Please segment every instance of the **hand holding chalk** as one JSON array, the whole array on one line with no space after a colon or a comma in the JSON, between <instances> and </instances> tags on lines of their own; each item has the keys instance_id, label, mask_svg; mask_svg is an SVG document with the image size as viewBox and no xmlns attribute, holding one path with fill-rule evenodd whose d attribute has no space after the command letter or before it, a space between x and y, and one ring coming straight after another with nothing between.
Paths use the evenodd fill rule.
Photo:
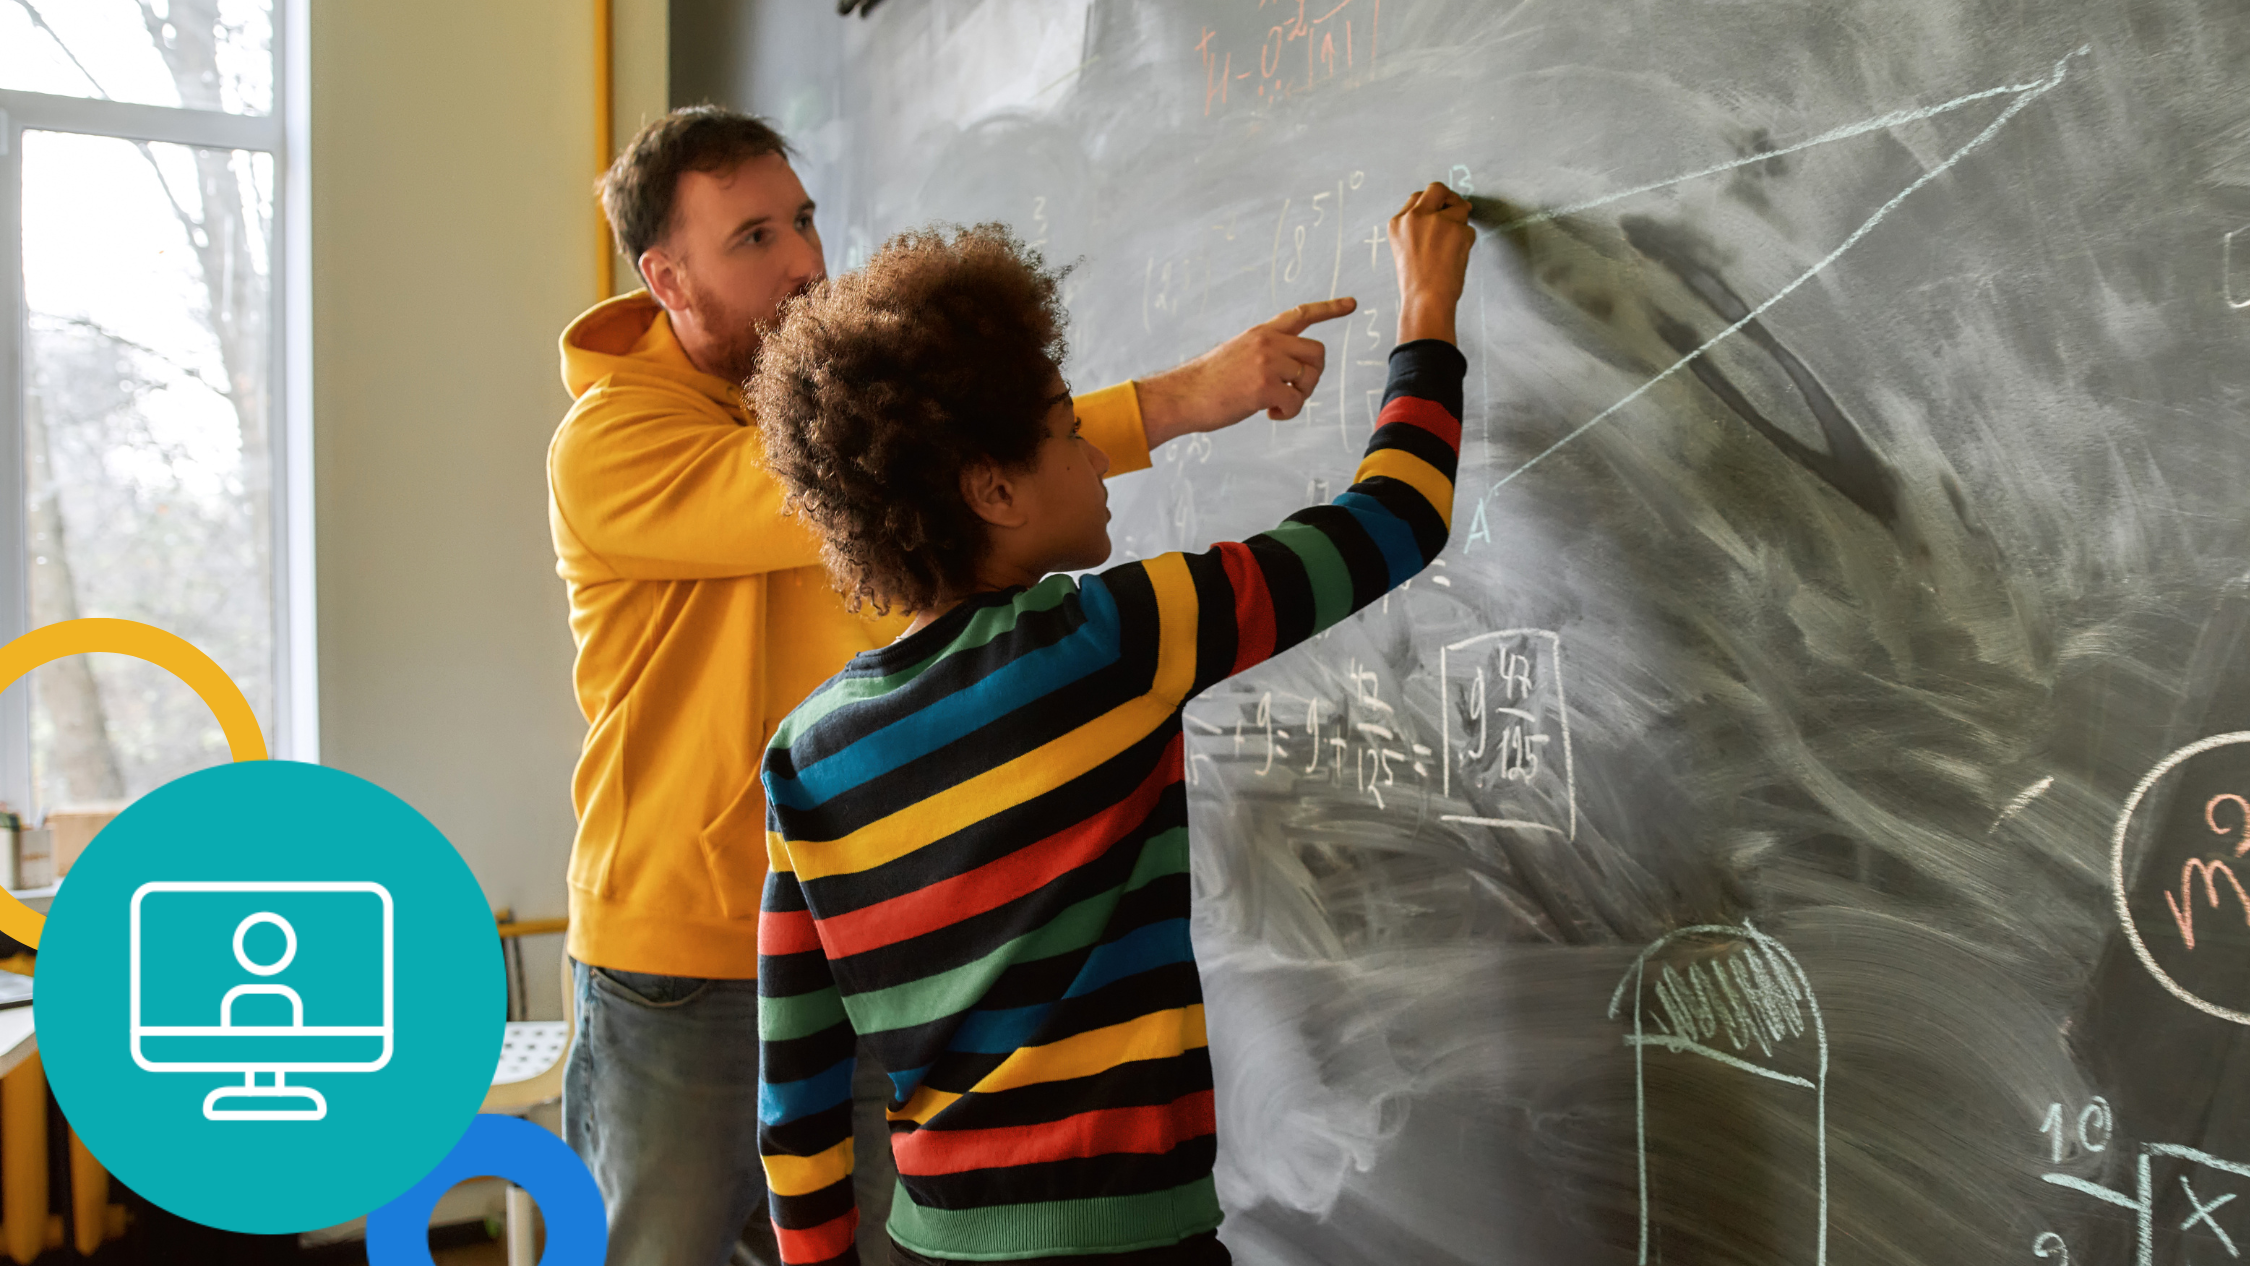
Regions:
<instances>
[{"instance_id":1,"label":"hand holding chalk","mask_svg":"<svg viewBox=\"0 0 2250 1266\"><path fill-rule=\"evenodd\" d=\"M1456 343L1455 312L1463 291L1468 257L1476 236L1468 226L1471 208L1468 200L1435 181L1408 199L1406 205L1389 222L1389 237L1401 295L1397 337L1400 344L1428 337Z\"/></svg>"}]
</instances>

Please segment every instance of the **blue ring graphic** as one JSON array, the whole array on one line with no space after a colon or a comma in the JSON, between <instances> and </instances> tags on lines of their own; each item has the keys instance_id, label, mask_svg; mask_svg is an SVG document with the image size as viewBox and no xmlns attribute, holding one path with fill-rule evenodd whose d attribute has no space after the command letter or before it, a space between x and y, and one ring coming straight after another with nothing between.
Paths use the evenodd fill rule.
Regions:
<instances>
[{"instance_id":1,"label":"blue ring graphic","mask_svg":"<svg viewBox=\"0 0 2250 1266\"><path fill-rule=\"evenodd\" d=\"M432 1171L402 1195L368 1215L366 1242L370 1266L435 1266L428 1244L428 1221L439 1198L458 1182L472 1177L497 1176L525 1189L538 1205L548 1232L540 1266L601 1266L607 1254L607 1216L598 1187L580 1158L555 1135L532 1123L500 1114L477 1114L460 1141Z\"/></svg>"}]
</instances>

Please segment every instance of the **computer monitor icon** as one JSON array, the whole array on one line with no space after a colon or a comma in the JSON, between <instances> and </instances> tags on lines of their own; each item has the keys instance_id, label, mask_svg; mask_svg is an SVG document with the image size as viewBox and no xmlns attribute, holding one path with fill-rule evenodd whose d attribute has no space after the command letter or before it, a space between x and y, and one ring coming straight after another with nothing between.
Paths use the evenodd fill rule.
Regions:
<instances>
[{"instance_id":1,"label":"computer monitor icon","mask_svg":"<svg viewBox=\"0 0 2250 1266\"><path fill-rule=\"evenodd\" d=\"M372 1073L388 1064L393 1048L393 904L383 885L360 881L159 881L140 885L131 899L129 931L130 1039L134 1063L150 1072L240 1074L244 1080L215 1088L203 1099L203 1115L210 1120L307 1121L325 1118L328 1101L313 1087L284 1084L287 1073Z\"/></svg>"}]
</instances>

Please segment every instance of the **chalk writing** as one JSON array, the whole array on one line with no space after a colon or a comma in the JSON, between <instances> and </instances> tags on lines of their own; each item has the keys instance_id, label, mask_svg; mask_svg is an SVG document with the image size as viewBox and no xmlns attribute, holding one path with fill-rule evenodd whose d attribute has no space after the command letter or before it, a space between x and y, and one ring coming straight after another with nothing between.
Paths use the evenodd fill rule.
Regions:
<instances>
[{"instance_id":1,"label":"chalk writing","mask_svg":"<svg viewBox=\"0 0 2250 1266\"><path fill-rule=\"evenodd\" d=\"M2250 1178L2250 1167L2191 1147L2174 1144L2152 1143L2140 1145L2134 1166L2135 1183L2132 1192L2121 1191L2065 1173L2052 1172L2041 1175L2044 1181L2134 1212L2137 1226L2135 1266L2154 1266L2157 1215L2152 1160L2162 1158L2179 1160L2211 1172L2202 1176L2207 1189L2218 1183ZM2177 1176L2189 1212L2174 1229L2187 1234L2204 1227L2233 1258L2241 1255L2236 1241L2217 1216L2240 1193L2226 1192L2208 1200L2196 1189L2189 1173ZM2052 1244L2068 1261L2067 1248L2056 1235ZM2035 1249L2048 1242L2048 1233L2035 1242Z\"/></svg>"},{"instance_id":2,"label":"chalk writing","mask_svg":"<svg viewBox=\"0 0 2250 1266\"><path fill-rule=\"evenodd\" d=\"M1241 711L1224 726L1190 713L1188 720L1203 732L1230 737L1233 757L1256 777L1288 776L1300 779L1324 779L1334 785L1351 782L1354 792L1382 811L1399 806L1401 795L1418 799L1429 791L1433 747L1418 739L1415 719L1401 714L1386 695L1383 675L1376 666L1348 657L1339 678L1345 689L1340 700L1273 690L1241 701Z\"/></svg>"},{"instance_id":3,"label":"chalk writing","mask_svg":"<svg viewBox=\"0 0 2250 1266\"><path fill-rule=\"evenodd\" d=\"M2053 1256L2061 1258L2057 1266L2069 1266L2069 1253L2067 1244L2058 1233L2049 1231L2042 1233L2035 1238L2032 1249L2034 1256L2044 1259Z\"/></svg>"},{"instance_id":4,"label":"chalk writing","mask_svg":"<svg viewBox=\"0 0 2250 1266\"><path fill-rule=\"evenodd\" d=\"M1651 1261L1651 1232L1646 1061L1650 1048L1701 1057L1759 1077L1812 1091L1817 1153L1818 1214L1814 1266L1826 1266L1828 1189L1825 1099L1828 1051L1825 1023L1816 996L1800 964L1778 941L1745 922L1740 925L1697 925L1674 931L1645 948L1613 992L1607 1015L1618 1020L1629 989L1632 999L1631 1030L1624 1041L1634 1054L1637 1168L1639 1188L1639 1264ZM1814 1050L1810 1077L1765 1064L1791 1042L1802 1046L1808 1037ZM1690 957L1684 973L1657 956L1668 951ZM1734 1049L1731 1053L1713 1044L1721 1040ZM1652 994L1656 1004L1653 1013L1646 1004Z\"/></svg>"},{"instance_id":5,"label":"chalk writing","mask_svg":"<svg viewBox=\"0 0 2250 1266\"><path fill-rule=\"evenodd\" d=\"M2196 877L2202 879L2208 905L2214 909L2219 905L2220 895L2216 880L2223 877L2244 913L2246 926L2250 926L2250 896L2230 866L2225 861L2188 858L2182 865L2178 899L2167 891L2164 896L2185 947L2192 952L2196 946L2195 919L2193 895Z\"/></svg>"},{"instance_id":6,"label":"chalk writing","mask_svg":"<svg viewBox=\"0 0 2250 1266\"><path fill-rule=\"evenodd\" d=\"M1464 639L1440 648L1441 730L1441 791L1451 797L1458 773L1463 796L1485 801L1484 813L1440 815L1445 821L1555 832L1575 840L1577 821L1575 776L1559 634L1547 630L1508 629Z\"/></svg>"},{"instance_id":7,"label":"chalk writing","mask_svg":"<svg viewBox=\"0 0 2250 1266\"><path fill-rule=\"evenodd\" d=\"M1245 99L1274 103L1334 80L1338 74L1372 66L1379 50L1382 0L1260 0L1231 19L1219 17L1220 27L1204 25L1195 46L1204 74L1204 115L1231 105L1233 92L1244 91ZM1250 0L1237 0L1237 8L1250 5ZM1236 52L1242 53L1240 70L1236 66Z\"/></svg>"},{"instance_id":8,"label":"chalk writing","mask_svg":"<svg viewBox=\"0 0 2250 1266\"><path fill-rule=\"evenodd\" d=\"M1278 306L1312 297L1335 299L1343 292L1342 273L1349 245L1363 241L1378 244L1386 241L1383 220L1357 221L1354 193L1365 185L1366 173L1361 169L1338 174L1324 189L1285 195L1273 225L1268 257L1269 299ZM1346 452L1359 453L1379 417L1384 346L1392 335L1382 327L1378 308L1362 307L1336 325L1307 331L1307 337L1335 341L1324 375L1324 385L1333 384L1334 396L1307 400L1297 420L1310 424L1326 418L1324 410L1333 407L1340 441ZM1147 265L1144 292L1163 295L1153 256ZM1206 305L1212 276L1207 261L1199 272ZM1355 405L1363 407L1367 430L1354 433ZM1144 328L1149 328L1149 310L1163 311L1162 305L1144 301ZM1370 268L1379 262L1371 244ZM1320 264L1328 264L1324 290ZM1355 369L1376 369L1375 374L1355 373ZM1373 378L1376 387L1356 386ZM1369 236L1357 237L1363 223Z\"/></svg>"},{"instance_id":9,"label":"chalk writing","mask_svg":"<svg viewBox=\"0 0 2250 1266\"><path fill-rule=\"evenodd\" d=\"M2238 857L2250 850L2250 802L2240 795L2232 793L2221 793L2208 800L2205 807L2205 822L2215 834L2225 835L2236 829L2243 831L2243 838L2235 847L2234 852ZM2233 805L2233 815L2236 820L2235 828L2222 826L2218 819L2220 806Z\"/></svg>"},{"instance_id":10,"label":"chalk writing","mask_svg":"<svg viewBox=\"0 0 2250 1266\"><path fill-rule=\"evenodd\" d=\"M1476 504L1470 527L1464 542L1464 553L1468 552L1480 543L1489 544L1493 539L1484 501L1480 499Z\"/></svg>"},{"instance_id":11,"label":"chalk writing","mask_svg":"<svg viewBox=\"0 0 2250 1266\"><path fill-rule=\"evenodd\" d=\"M1144 331L1154 332L1157 322L1174 322L1193 308L1200 314L1208 311L1209 297L1213 281L1212 265L1208 251L1195 250L1175 257L1161 258L1151 255L1145 261L1141 314Z\"/></svg>"},{"instance_id":12,"label":"chalk writing","mask_svg":"<svg viewBox=\"0 0 2250 1266\"><path fill-rule=\"evenodd\" d=\"M1252 727L1263 730L1264 762L1255 772L1258 776L1264 776L1270 772L1281 750L1276 741L1276 735L1272 720L1272 692L1262 695L1257 705L1255 715L1251 722ZM1239 755L1243 747L1245 737L1243 722L1237 721L1233 737L1235 752Z\"/></svg>"},{"instance_id":13,"label":"chalk writing","mask_svg":"<svg viewBox=\"0 0 2250 1266\"><path fill-rule=\"evenodd\" d=\"M2181 1230L2190 1230L2199 1222L2206 1224L2220 1240L2231 1256L2239 1257L2240 1253L2232 1239L2212 1215L2213 1211L2232 1201L2238 1193L2228 1193L2208 1202L2202 1201L2184 1174L2179 1180L2191 1207L2190 1217L2179 1225Z\"/></svg>"},{"instance_id":14,"label":"chalk writing","mask_svg":"<svg viewBox=\"0 0 2250 1266\"><path fill-rule=\"evenodd\" d=\"M2076 1137L2080 1148L2089 1153L2098 1153L2106 1149L2114 1128L2114 1116L2107 1100L2097 1096L2080 1110L2076 1118ZM2051 1137L2051 1163L2061 1164L2066 1154L2066 1120L2063 1104L2054 1100L2040 1126L2040 1132Z\"/></svg>"},{"instance_id":15,"label":"chalk writing","mask_svg":"<svg viewBox=\"0 0 2250 1266\"><path fill-rule=\"evenodd\" d=\"M2126 854L2137 810L2158 782L2184 763L2209 751L2250 743L2250 731L2238 731L2204 738L2168 755L2143 777L2125 802L2112 833L2111 897L2121 927L2146 971L2173 996L2204 1013L2239 1024L2250 1024L2250 1013L2205 999L2184 987L2159 963L2144 937L2129 903ZM2193 879L2202 876L2209 906L2218 905L2216 878L2224 877L2244 907L2246 921L2250 921L2250 899L2226 862L2191 858L2182 865L2179 900L2166 893L2166 898L2183 940L2191 950L2195 944L2192 911ZM2223 834L2217 814L2221 803L2230 798L2222 794L2205 805L2205 823Z\"/></svg>"}]
</instances>

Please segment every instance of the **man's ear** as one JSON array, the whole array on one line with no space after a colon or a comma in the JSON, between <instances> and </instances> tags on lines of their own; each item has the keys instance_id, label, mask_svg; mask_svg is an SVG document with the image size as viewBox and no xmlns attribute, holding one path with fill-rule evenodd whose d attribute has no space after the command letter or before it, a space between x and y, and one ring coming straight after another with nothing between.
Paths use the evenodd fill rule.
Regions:
<instances>
[{"instance_id":1,"label":"man's ear","mask_svg":"<svg viewBox=\"0 0 2250 1266\"><path fill-rule=\"evenodd\" d=\"M684 309L686 302L685 286L678 265L658 247L651 247L640 254L637 265L653 297L669 312L678 312Z\"/></svg>"},{"instance_id":2,"label":"man's ear","mask_svg":"<svg viewBox=\"0 0 2250 1266\"><path fill-rule=\"evenodd\" d=\"M1008 475L999 464L988 459L974 462L964 467L960 475L960 489L965 502L978 517L995 527L1007 528L1022 527L1028 520Z\"/></svg>"}]
</instances>

